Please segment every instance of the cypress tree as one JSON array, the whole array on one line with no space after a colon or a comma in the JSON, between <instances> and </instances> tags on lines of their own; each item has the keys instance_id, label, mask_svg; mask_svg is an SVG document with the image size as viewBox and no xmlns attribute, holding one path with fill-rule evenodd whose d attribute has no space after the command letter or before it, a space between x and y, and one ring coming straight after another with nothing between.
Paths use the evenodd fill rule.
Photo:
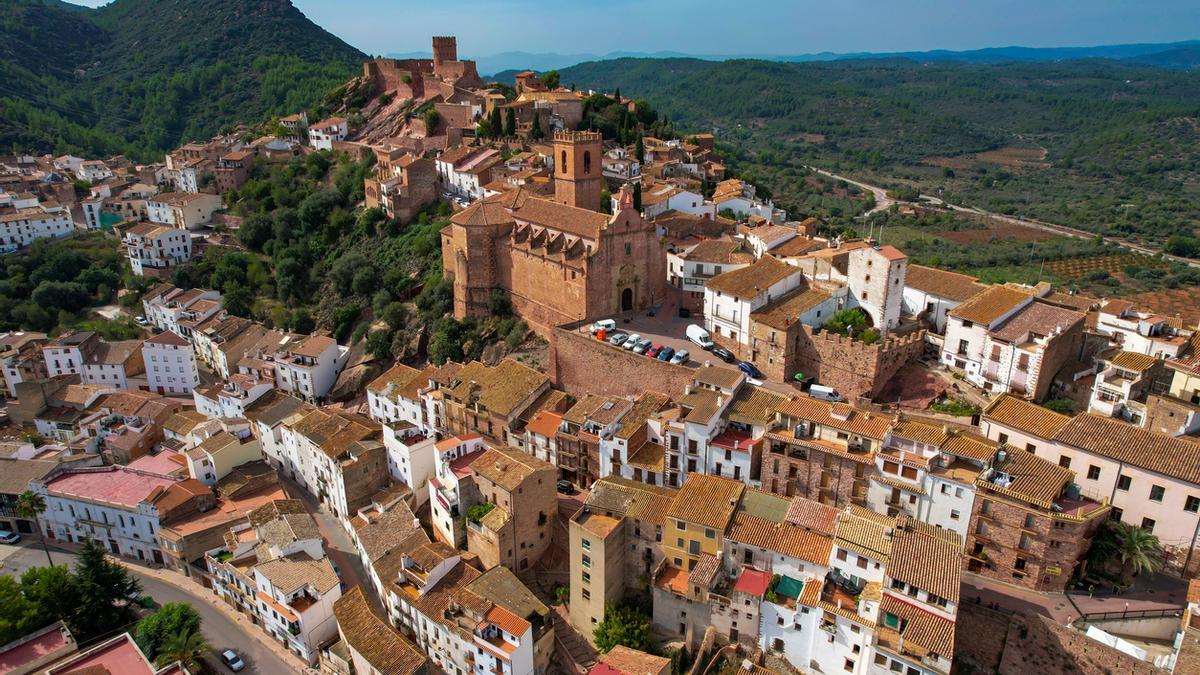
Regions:
<instances>
[{"instance_id":1,"label":"cypress tree","mask_svg":"<svg viewBox=\"0 0 1200 675\"><path fill-rule=\"evenodd\" d=\"M500 109L496 106L492 111L489 120L491 135L494 138L498 138L502 136L504 130L502 124Z\"/></svg>"},{"instance_id":2,"label":"cypress tree","mask_svg":"<svg viewBox=\"0 0 1200 675\"><path fill-rule=\"evenodd\" d=\"M510 107L507 111L504 129L504 135L508 137L515 137L517 128L514 109Z\"/></svg>"},{"instance_id":3,"label":"cypress tree","mask_svg":"<svg viewBox=\"0 0 1200 675\"><path fill-rule=\"evenodd\" d=\"M633 206L636 211L641 212L642 208L642 190L641 183L639 182L634 184L633 195Z\"/></svg>"}]
</instances>

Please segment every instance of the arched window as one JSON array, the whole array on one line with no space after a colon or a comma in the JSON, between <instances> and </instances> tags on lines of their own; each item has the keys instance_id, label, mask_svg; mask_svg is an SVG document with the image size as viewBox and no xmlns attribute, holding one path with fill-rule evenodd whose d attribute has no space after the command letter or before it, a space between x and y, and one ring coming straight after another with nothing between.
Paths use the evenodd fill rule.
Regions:
<instances>
[{"instance_id":1,"label":"arched window","mask_svg":"<svg viewBox=\"0 0 1200 675\"><path fill-rule=\"evenodd\" d=\"M590 151L584 151L583 156L583 170L585 174L590 174L591 164Z\"/></svg>"},{"instance_id":2,"label":"arched window","mask_svg":"<svg viewBox=\"0 0 1200 675\"><path fill-rule=\"evenodd\" d=\"M567 173L567 154L564 149L561 153L561 173Z\"/></svg>"}]
</instances>

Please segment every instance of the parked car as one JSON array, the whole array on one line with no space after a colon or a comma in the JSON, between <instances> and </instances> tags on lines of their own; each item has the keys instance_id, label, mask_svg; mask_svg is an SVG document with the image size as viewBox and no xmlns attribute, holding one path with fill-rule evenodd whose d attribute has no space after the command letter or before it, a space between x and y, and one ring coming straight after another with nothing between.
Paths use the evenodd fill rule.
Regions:
<instances>
[{"instance_id":1,"label":"parked car","mask_svg":"<svg viewBox=\"0 0 1200 675\"><path fill-rule=\"evenodd\" d=\"M557 491L561 493L570 495L576 492L574 485L568 479L559 479L556 484Z\"/></svg>"},{"instance_id":2,"label":"parked car","mask_svg":"<svg viewBox=\"0 0 1200 675\"><path fill-rule=\"evenodd\" d=\"M678 311L678 316L681 318L690 318L691 314L689 309L685 307L680 307Z\"/></svg>"},{"instance_id":3,"label":"parked car","mask_svg":"<svg viewBox=\"0 0 1200 675\"><path fill-rule=\"evenodd\" d=\"M603 320L599 320L593 323L590 328L590 332L594 335L600 330L613 331L616 327L616 321L612 319L605 319Z\"/></svg>"},{"instance_id":4,"label":"parked car","mask_svg":"<svg viewBox=\"0 0 1200 675\"><path fill-rule=\"evenodd\" d=\"M653 344L644 354L649 357L656 358L659 352L663 350L663 345L659 344Z\"/></svg>"},{"instance_id":5,"label":"parked car","mask_svg":"<svg viewBox=\"0 0 1200 675\"><path fill-rule=\"evenodd\" d=\"M629 335L625 333L617 333L608 338L608 342L613 345L618 347L622 345L628 339Z\"/></svg>"},{"instance_id":6,"label":"parked car","mask_svg":"<svg viewBox=\"0 0 1200 675\"><path fill-rule=\"evenodd\" d=\"M652 345L652 340L644 338L639 341L632 349L633 352L639 354L644 354Z\"/></svg>"},{"instance_id":7,"label":"parked car","mask_svg":"<svg viewBox=\"0 0 1200 675\"><path fill-rule=\"evenodd\" d=\"M709 332L701 326L695 324L691 324L686 328L686 333L688 340L706 350L711 350L714 345L711 339Z\"/></svg>"},{"instance_id":8,"label":"parked car","mask_svg":"<svg viewBox=\"0 0 1200 675\"><path fill-rule=\"evenodd\" d=\"M738 363L738 368L744 373L751 378L760 379L764 377L760 370L758 369L750 362L743 361Z\"/></svg>"},{"instance_id":9,"label":"parked car","mask_svg":"<svg viewBox=\"0 0 1200 675\"><path fill-rule=\"evenodd\" d=\"M628 337L622 345L623 348L627 350L632 350L641 340L641 336L635 333L628 336Z\"/></svg>"},{"instance_id":10,"label":"parked car","mask_svg":"<svg viewBox=\"0 0 1200 675\"><path fill-rule=\"evenodd\" d=\"M668 361L674 356L675 350L668 346L662 349L657 355L656 358L661 361Z\"/></svg>"},{"instance_id":11,"label":"parked car","mask_svg":"<svg viewBox=\"0 0 1200 675\"><path fill-rule=\"evenodd\" d=\"M0 543L9 544L17 544L21 539L19 534L6 530L0 530Z\"/></svg>"},{"instance_id":12,"label":"parked car","mask_svg":"<svg viewBox=\"0 0 1200 675\"><path fill-rule=\"evenodd\" d=\"M232 671L239 672L245 668L245 664L241 657L233 650L227 649L220 653L221 661Z\"/></svg>"},{"instance_id":13,"label":"parked car","mask_svg":"<svg viewBox=\"0 0 1200 675\"><path fill-rule=\"evenodd\" d=\"M135 322L140 325L145 326L149 323L144 316L135 316Z\"/></svg>"},{"instance_id":14,"label":"parked car","mask_svg":"<svg viewBox=\"0 0 1200 675\"><path fill-rule=\"evenodd\" d=\"M681 349L675 353L670 360L670 363L675 364L684 364L689 361L690 355L686 349Z\"/></svg>"},{"instance_id":15,"label":"parked car","mask_svg":"<svg viewBox=\"0 0 1200 675\"><path fill-rule=\"evenodd\" d=\"M734 363L736 359L733 353L726 349L721 347L714 347L712 350L712 354L727 363Z\"/></svg>"}]
</instances>

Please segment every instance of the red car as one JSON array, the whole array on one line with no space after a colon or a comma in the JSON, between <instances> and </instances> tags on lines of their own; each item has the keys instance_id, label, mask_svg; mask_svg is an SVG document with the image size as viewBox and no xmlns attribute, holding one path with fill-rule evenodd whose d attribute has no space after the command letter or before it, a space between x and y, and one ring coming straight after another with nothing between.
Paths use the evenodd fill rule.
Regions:
<instances>
[{"instance_id":1,"label":"red car","mask_svg":"<svg viewBox=\"0 0 1200 675\"><path fill-rule=\"evenodd\" d=\"M653 358L657 357L658 353L661 352L664 347L662 344L654 344L645 352L645 356Z\"/></svg>"}]
</instances>

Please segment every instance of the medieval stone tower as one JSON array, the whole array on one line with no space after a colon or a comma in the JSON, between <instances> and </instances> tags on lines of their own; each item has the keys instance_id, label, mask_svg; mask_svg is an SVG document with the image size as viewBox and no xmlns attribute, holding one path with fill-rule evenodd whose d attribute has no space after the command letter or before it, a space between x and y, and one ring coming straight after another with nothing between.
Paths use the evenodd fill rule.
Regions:
<instances>
[{"instance_id":1,"label":"medieval stone tower","mask_svg":"<svg viewBox=\"0 0 1200 675\"><path fill-rule=\"evenodd\" d=\"M435 73L443 63L457 61L457 47L456 38L452 36L433 36L432 41L433 63L434 63Z\"/></svg>"},{"instance_id":2,"label":"medieval stone tower","mask_svg":"<svg viewBox=\"0 0 1200 675\"><path fill-rule=\"evenodd\" d=\"M600 211L600 198L603 185L602 164L602 138L599 132L586 131L554 133L554 150L555 202L593 211Z\"/></svg>"}]
</instances>

